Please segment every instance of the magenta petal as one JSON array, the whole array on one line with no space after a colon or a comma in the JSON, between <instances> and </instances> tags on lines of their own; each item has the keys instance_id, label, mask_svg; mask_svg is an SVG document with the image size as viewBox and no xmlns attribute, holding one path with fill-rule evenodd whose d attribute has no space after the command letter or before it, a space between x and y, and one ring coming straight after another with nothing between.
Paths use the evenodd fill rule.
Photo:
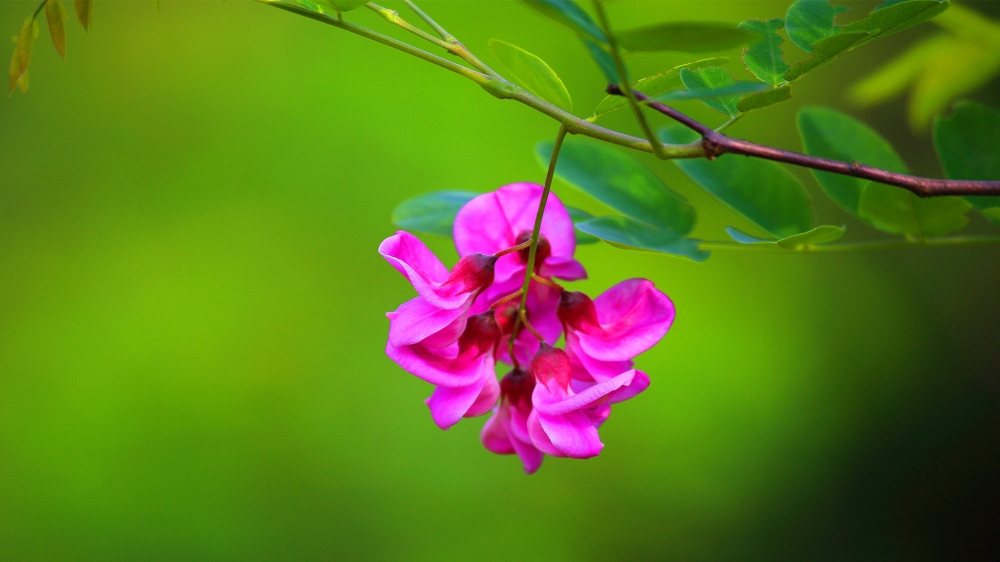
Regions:
<instances>
[{"instance_id":1,"label":"magenta petal","mask_svg":"<svg viewBox=\"0 0 1000 562\"><path fill-rule=\"evenodd\" d=\"M674 304L648 280L634 279L619 283L594 300L603 334L580 334L580 347L588 355L601 361L614 361L629 360L646 351L659 342L669 329L675 316Z\"/></svg>"},{"instance_id":2,"label":"magenta petal","mask_svg":"<svg viewBox=\"0 0 1000 562\"><path fill-rule=\"evenodd\" d=\"M387 356L408 372L434 385L455 388L475 385L477 394L481 387L484 371L493 369L492 357L487 356L470 359L455 355L457 351L457 345L446 348L425 348L419 345L395 347L387 343L386 352ZM475 394L470 400L469 405L476 399Z\"/></svg>"},{"instance_id":3,"label":"magenta petal","mask_svg":"<svg viewBox=\"0 0 1000 562\"><path fill-rule=\"evenodd\" d=\"M585 410L586 415L591 423L595 428L599 428L608 418L611 412L611 406L607 403L602 403L593 408Z\"/></svg>"},{"instance_id":4,"label":"magenta petal","mask_svg":"<svg viewBox=\"0 0 1000 562\"><path fill-rule=\"evenodd\" d=\"M581 334L572 330L567 333L566 342L566 351L569 355L574 367L573 375L576 380L603 382L616 376L632 368L634 363L630 361L601 361L589 356L585 351L580 348L580 340Z\"/></svg>"},{"instance_id":5,"label":"magenta petal","mask_svg":"<svg viewBox=\"0 0 1000 562\"><path fill-rule=\"evenodd\" d=\"M532 474L538 470L544 459L544 453L533 445L529 440L523 440L511 437L511 443L514 449L521 461L525 471L528 474ZM505 427L507 434L513 436L514 434L512 427L513 421L509 416L501 419Z\"/></svg>"},{"instance_id":6,"label":"magenta petal","mask_svg":"<svg viewBox=\"0 0 1000 562\"><path fill-rule=\"evenodd\" d=\"M571 395L567 391L551 392L547 384L538 384L533 392L532 401L535 410L546 416L555 416L564 415L588 407L598 400L616 390L631 383L637 371L630 370L602 383L596 383L580 393ZM553 380L551 386L558 385Z\"/></svg>"},{"instance_id":7,"label":"magenta petal","mask_svg":"<svg viewBox=\"0 0 1000 562\"><path fill-rule=\"evenodd\" d=\"M542 277L553 277L569 281L581 280L587 278L587 274L585 269L582 264L570 256L551 256L542 263L539 273Z\"/></svg>"},{"instance_id":8,"label":"magenta petal","mask_svg":"<svg viewBox=\"0 0 1000 562\"><path fill-rule=\"evenodd\" d=\"M566 455L555 446L550 439L542 426L538 416L538 412L533 410L527 419L526 426L532 444L538 449L544 453L552 456L565 457Z\"/></svg>"},{"instance_id":9,"label":"magenta petal","mask_svg":"<svg viewBox=\"0 0 1000 562\"><path fill-rule=\"evenodd\" d=\"M425 402L430 409L433 420L441 429L446 430L462 419L475 401L481 390L481 385L469 385L464 387L450 388L437 386L432 394Z\"/></svg>"},{"instance_id":10,"label":"magenta petal","mask_svg":"<svg viewBox=\"0 0 1000 562\"><path fill-rule=\"evenodd\" d=\"M649 386L650 380L647 374L641 371L636 370L635 375L631 383L627 386L623 386L607 395L608 403L618 403L632 398L646 390Z\"/></svg>"},{"instance_id":11,"label":"magenta petal","mask_svg":"<svg viewBox=\"0 0 1000 562\"><path fill-rule=\"evenodd\" d=\"M469 409L464 415L464 417L474 417L482 415L492 410L496 404L500 394L500 387L495 375L488 374L479 395Z\"/></svg>"},{"instance_id":12,"label":"magenta petal","mask_svg":"<svg viewBox=\"0 0 1000 562\"><path fill-rule=\"evenodd\" d=\"M481 442L487 450L496 454L514 454L515 450L507 430L501 420L500 406L493 409L493 414L484 425L480 435Z\"/></svg>"},{"instance_id":13,"label":"magenta petal","mask_svg":"<svg viewBox=\"0 0 1000 562\"><path fill-rule=\"evenodd\" d=\"M554 447L560 451L566 456L573 458L588 458L598 455L603 447L596 429L585 412L577 410L560 415L547 415L537 412L538 421Z\"/></svg>"},{"instance_id":14,"label":"magenta petal","mask_svg":"<svg viewBox=\"0 0 1000 562\"><path fill-rule=\"evenodd\" d=\"M457 339L465 329L465 308L442 309L430 304L422 297L417 297L399 306L395 312L386 313L390 321L389 342L395 347L416 344L434 335L435 341L427 343L433 347L439 347Z\"/></svg>"},{"instance_id":15,"label":"magenta petal","mask_svg":"<svg viewBox=\"0 0 1000 562\"><path fill-rule=\"evenodd\" d=\"M448 271L433 253L416 237L406 231L399 231L393 236L386 239L379 247L380 254L409 280L419 295L423 297L431 304L440 308L449 309L464 305L469 295L462 293L455 295L439 294L438 287L448 279Z\"/></svg>"}]
</instances>

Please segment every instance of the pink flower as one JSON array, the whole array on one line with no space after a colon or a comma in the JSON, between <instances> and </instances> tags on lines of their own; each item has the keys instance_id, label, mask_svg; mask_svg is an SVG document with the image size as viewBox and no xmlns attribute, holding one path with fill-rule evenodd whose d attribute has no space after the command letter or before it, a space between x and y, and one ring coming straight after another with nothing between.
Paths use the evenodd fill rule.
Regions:
<instances>
[{"instance_id":1,"label":"pink flower","mask_svg":"<svg viewBox=\"0 0 1000 562\"><path fill-rule=\"evenodd\" d=\"M668 297L656 289L651 280L631 279L617 284L593 301L583 293L565 291L561 297L558 314L566 330L566 349L573 365L572 376L578 386L607 381L632 368L634 357L648 350L662 339L669 329L675 316L674 306ZM649 384L648 375L636 370L635 382L627 389L623 389L610 398L612 403L625 400L645 390Z\"/></svg>"},{"instance_id":2,"label":"pink flower","mask_svg":"<svg viewBox=\"0 0 1000 562\"><path fill-rule=\"evenodd\" d=\"M435 255L419 239L407 232L401 231L383 241L379 248L379 253L412 283L419 296L403 304L394 313L389 313L390 323L389 343L395 347L423 342L427 345L439 347L456 341L464 330L465 317L479 293L491 285L494 278L495 257L474 253L462 258L450 273ZM434 336L433 342L426 340Z\"/></svg>"},{"instance_id":3,"label":"pink flower","mask_svg":"<svg viewBox=\"0 0 1000 562\"><path fill-rule=\"evenodd\" d=\"M399 232L380 244L379 252L413 284L419 295L386 316L390 319L390 331L386 354L407 371L435 385L435 390L427 402L434 420L443 429L448 429L462 418L480 415L490 410L497 400L499 389L494 373L496 347L502 334L492 313L469 317L469 311L479 293L492 283L496 257L473 253L461 259L450 273L422 242L408 232Z\"/></svg>"},{"instance_id":4,"label":"pink flower","mask_svg":"<svg viewBox=\"0 0 1000 562\"><path fill-rule=\"evenodd\" d=\"M418 344L395 347L389 342L385 353L403 369L435 386L434 393L424 402L429 406L433 419L438 426L446 430L465 417L479 416L491 410L499 397L500 389L495 377L495 351L500 338L500 331L492 314L488 313L469 317L462 335L452 344L440 347Z\"/></svg>"},{"instance_id":5,"label":"pink flower","mask_svg":"<svg viewBox=\"0 0 1000 562\"><path fill-rule=\"evenodd\" d=\"M530 372L516 368L503 378L500 384L501 390L501 404L493 410L494 414L485 424L481 433L481 440L486 449L497 454L517 454L520 458L527 474L535 473L541 464L545 455L532 444L527 428L527 420L532 410L532 393L536 383Z\"/></svg>"},{"instance_id":6,"label":"pink flower","mask_svg":"<svg viewBox=\"0 0 1000 562\"><path fill-rule=\"evenodd\" d=\"M607 397L616 391L632 384L637 372L629 370L605 381L591 385L578 393L572 388L571 365L569 356L563 351L544 345L531 363L531 370L536 382L532 395L532 410L527 420L527 430L532 443L537 449L552 456L578 458L588 458L598 455L603 447L597 429L608 417L610 410Z\"/></svg>"},{"instance_id":7,"label":"pink flower","mask_svg":"<svg viewBox=\"0 0 1000 562\"><path fill-rule=\"evenodd\" d=\"M530 239L542 193L542 186L530 183L518 183L505 186L496 191L475 197L458 212L454 225L454 237L459 256L470 256L478 252L491 254L522 244ZM573 257L576 245L573 223L566 209L554 194L549 194L542 223L536 258L536 272L540 277L577 280L586 278L586 272L582 265ZM486 311L498 300L520 289L524 279L529 252L527 248L499 257L496 264L494 285L481 294L473 308L474 313ZM532 283L529 290L528 314L530 323L545 337L547 343L554 345L563 331L555 312L559 297L558 291L544 285ZM538 341L529 334L522 332L517 341L516 351L519 359L526 363L538 350ZM509 362L506 343L507 330L500 348L499 358Z\"/></svg>"}]
</instances>

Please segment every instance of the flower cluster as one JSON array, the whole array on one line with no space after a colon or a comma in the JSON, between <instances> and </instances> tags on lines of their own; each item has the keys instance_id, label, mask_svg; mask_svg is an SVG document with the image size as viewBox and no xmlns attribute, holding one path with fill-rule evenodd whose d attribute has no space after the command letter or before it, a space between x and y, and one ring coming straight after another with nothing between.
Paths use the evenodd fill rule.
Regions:
<instances>
[{"instance_id":1,"label":"flower cluster","mask_svg":"<svg viewBox=\"0 0 1000 562\"><path fill-rule=\"evenodd\" d=\"M597 430L610 414L611 404L631 398L649 387L649 376L633 368L633 359L656 344L666 333L674 320L674 304L648 280L634 279L621 282L593 300L583 293L567 291L552 279L571 281L586 278L586 271L574 257L576 243L571 218L557 197L551 194L546 203L523 317L519 312L529 253L528 244L542 195L542 186L520 182L474 198L459 211L454 224L454 240L461 259L450 272L425 245L409 232L399 231L381 244L378 252L409 280L419 295L388 314L390 325L386 354L402 368L436 387L426 402L436 425L446 430L463 418L493 413L481 432L482 445L496 454L518 454L528 474L538 469L545 455L585 459L597 455L603 447ZM495 371L497 360L514 365L498 384ZM565 350L553 347L565 333Z\"/></svg>"}]
</instances>

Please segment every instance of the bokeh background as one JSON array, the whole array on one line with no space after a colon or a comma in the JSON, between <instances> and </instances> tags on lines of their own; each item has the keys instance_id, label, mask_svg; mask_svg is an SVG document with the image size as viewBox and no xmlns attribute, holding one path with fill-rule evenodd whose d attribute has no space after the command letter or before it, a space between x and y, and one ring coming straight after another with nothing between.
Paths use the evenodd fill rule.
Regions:
<instances>
[{"instance_id":1,"label":"bokeh background","mask_svg":"<svg viewBox=\"0 0 1000 562\"><path fill-rule=\"evenodd\" d=\"M997 501L1000 478L1000 247L917 249L825 255L718 252L705 264L597 245L578 249L592 277L576 286L596 294L627 276L649 277L675 300L679 318L667 338L638 362L654 379L648 393L619 407L601 432L607 448L592 461L547 459L538 474L525 476L516 457L492 456L477 441L483 418L464 421L446 433L435 428L422 402L431 387L400 370L383 355L388 312L413 290L375 251L391 232L390 210L406 197L437 189L491 190L507 183L543 179L532 146L555 135L556 124L514 102L500 102L455 75L333 28L247 1L97 2L89 34L70 20L67 60L57 58L43 25L32 65L32 90L0 101L0 559L22 560L987 560L1000 553ZM917 172L940 175L927 133L911 133L901 104L860 112L843 100L849 85L929 32L925 25L854 52L799 84L793 102L752 115L732 128L732 134L797 150L794 114L804 104L827 104L863 118L892 140ZM424 7L488 61L487 40L499 37L540 55L562 75L582 116L602 98L602 79L570 32L514 1L424 1ZM782 16L790 1L675 1L613 3L610 14L619 27L666 19L742 19ZM753 229L700 191L671 165L643 159L699 208L698 238L723 239L725 225ZM820 222L848 225L850 241L883 236L833 207L806 172L794 171L809 183ZM35 4L0 1L0 28L12 36ZM634 74L652 74L692 58L660 54L632 58ZM605 209L559 182L557 195L591 212ZM399 37L372 13L358 11L350 18ZM448 239L427 240L448 264L457 259ZM1000 88L995 81L973 97L1000 107ZM706 108L687 103L685 110L714 124L723 120ZM634 132L627 111L607 123ZM996 231L974 216L969 233ZM973 7L1000 17L994 2L975 2ZM876 2L852 2L859 15ZM745 73L733 52L731 70Z\"/></svg>"}]
</instances>

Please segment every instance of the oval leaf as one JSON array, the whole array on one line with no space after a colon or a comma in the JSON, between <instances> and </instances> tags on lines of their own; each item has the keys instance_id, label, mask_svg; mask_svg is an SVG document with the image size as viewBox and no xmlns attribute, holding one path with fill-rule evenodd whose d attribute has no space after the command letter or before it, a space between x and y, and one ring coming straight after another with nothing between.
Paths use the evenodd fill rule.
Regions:
<instances>
[{"instance_id":1,"label":"oval leaf","mask_svg":"<svg viewBox=\"0 0 1000 562\"><path fill-rule=\"evenodd\" d=\"M651 97L683 87L679 74L681 69L688 68L693 69L727 63L729 60L723 57L715 57L685 64L656 75L641 79L632 85L632 89ZM606 114L629 105L625 96L609 95L600 102L590 120L593 121Z\"/></svg>"},{"instance_id":2,"label":"oval leaf","mask_svg":"<svg viewBox=\"0 0 1000 562\"><path fill-rule=\"evenodd\" d=\"M74 7L80 23L85 30L89 30L90 20L91 22L92 0L74 0Z\"/></svg>"},{"instance_id":3,"label":"oval leaf","mask_svg":"<svg viewBox=\"0 0 1000 562\"><path fill-rule=\"evenodd\" d=\"M758 35L749 31L740 29L728 23L716 22L666 22L659 24L618 32L615 36L624 48L634 51L670 51L692 53L703 53L720 51L734 48L748 44L759 39Z\"/></svg>"},{"instance_id":4,"label":"oval leaf","mask_svg":"<svg viewBox=\"0 0 1000 562\"><path fill-rule=\"evenodd\" d=\"M807 193L798 179L781 166L773 162L736 155L724 155L713 161L705 159L677 160L673 161L687 176L722 202L764 230L779 238L789 237L810 230L813 218L813 213ZM698 138L697 134L680 125L659 130L663 142L680 144L694 141Z\"/></svg>"},{"instance_id":5,"label":"oval leaf","mask_svg":"<svg viewBox=\"0 0 1000 562\"><path fill-rule=\"evenodd\" d=\"M684 85L693 92L709 91L736 85L737 81L729 71L719 67L707 67L696 70L682 69L680 73L680 77ZM734 117L740 113L736 106L740 100L740 96L729 96L703 101L706 105L730 117Z\"/></svg>"},{"instance_id":6,"label":"oval leaf","mask_svg":"<svg viewBox=\"0 0 1000 562\"><path fill-rule=\"evenodd\" d=\"M791 99L791 86L785 85L783 87L747 96L740 100L737 105L737 110L743 113L770 106Z\"/></svg>"},{"instance_id":7,"label":"oval leaf","mask_svg":"<svg viewBox=\"0 0 1000 562\"><path fill-rule=\"evenodd\" d=\"M9 78L10 78L10 87L9 92L12 94L16 88L20 77L19 52L18 46L16 44L11 58Z\"/></svg>"},{"instance_id":8,"label":"oval leaf","mask_svg":"<svg viewBox=\"0 0 1000 562\"><path fill-rule=\"evenodd\" d=\"M490 50L513 77L532 93L567 111L572 111L572 103L569 93L561 80L551 68L540 58L516 46L494 39L489 42Z\"/></svg>"},{"instance_id":9,"label":"oval leaf","mask_svg":"<svg viewBox=\"0 0 1000 562\"><path fill-rule=\"evenodd\" d=\"M810 246L828 243L838 240L845 234L846 228L827 225L823 225L803 233L778 240L763 239L752 236L732 227L727 227L726 231L733 240L741 244L756 245L773 245L785 249L801 249Z\"/></svg>"},{"instance_id":10,"label":"oval leaf","mask_svg":"<svg viewBox=\"0 0 1000 562\"><path fill-rule=\"evenodd\" d=\"M480 194L460 191L441 191L420 195L402 202L392 211L391 218L393 224L400 228L413 232L425 233L448 237L453 236L453 223L458 212L466 203Z\"/></svg>"},{"instance_id":11,"label":"oval leaf","mask_svg":"<svg viewBox=\"0 0 1000 562\"><path fill-rule=\"evenodd\" d=\"M33 41L35 36L34 27L34 21L33 17L29 17L24 23L21 28L18 37L18 45L17 50L18 54L19 76L24 76L28 70L33 50Z\"/></svg>"},{"instance_id":12,"label":"oval leaf","mask_svg":"<svg viewBox=\"0 0 1000 562\"><path fill-rule=\"evenodd\" d=\"M751 20L740 24L740 28L760 35L762 38L751 45L743 54L743 60L748 70L761 81L776 87L784 81L784 76L790 67L784 60L781 45L784 41L776 32L784 27L784 21L778 17L765 22L756 20Z\"/></svg>"},{"instance_id":13,"label":"oval leaf","mask_svg":"<svg viewBox=\"0 0 1000 562\"><path fill-rule=\"evenodd\" d=\"M711 253L699 249L697 241L685 238L669 231L625 217L617 216L605 216L577 224L577 229L582 231L621 249L647 251L680 256L699 262L706 260Z\"/></svg>"},{"instance_id":14,"label":"oval leaf","mask_svg":"<svg viewBox=\"0 0 1000 562\"><path fill-rule=\"evenodd\" d=\"M967 101L956 104L953 116L939 118L934 125L934 144L946 176L950 179L975 180L1000 180L1000 112L982 104ZM1000 196L965 197L978 210L1000 207Z\"/></svg>"},{"instance_id":15,"label":"oval leaf","mask_svg":"<svg viewBox=\"0 0 1000 562\"><path fill-rule=\"evenodd\" d=\"M61 0L48 0L46 3L46 16L50 33L55 49L61 57L65 57L66 42L65 37L65 29L64 22L66 18L66 14Z\"/></svg>"},{"instance_id":16,"label":"oval leaf","mask_svg":"<svg viewBox=\"0 0 1000 562\"><path fill-rule=\"evenodd\" d=\"M841 28L835 24L836 17L842 13L850 11L848 7L831 5L829 0L797 0L788 8L785 19L786 27L786 32L791 42L808 53L812 53L814 49L813 45L819 40L838 34Z\"/></svg>"},{"instance_id":17,"label":"oval leaf","mask_svg":"<svg viewBox=\"0 0 1000 562\"><path fill-rule=\"evenodd\" d=\"M652 171L628 155L607 145L568 138L563 145L556 168L557 176L620 212L632 218L674 233L679 237L687 234L693 229L695 222L695 210L684 198L668 188ZM540 164L547 167L552 151L552 144L544 141L537 146L536 151Z\"/></svg>"},{"instance_id":18,"label":"oval leaf","mask_svg":"<svg viewBox=\"0 0 1000 562\"><path fill-rule=\"evenodd\" d=\"M737 95L751 94L760 92L769 89L768 85L763 83L747 82L739 82L732 85L714 89L702 90L676 90L656 96L653 99L657 101L679 101L712 99Z\"/></svg>"},{"instance_id":19,"label":"oval leaf","mask_svg":"<svg viewBox=\"0 0 1000 562\"><path fill-rule=\"evenodd\" d=\"M570 216L574 224L574 225L595 218L591 214L583 210L574 207L566 206L566 209ZM593 244L599 242L599 239L593 236L576 229L575 232L575 236L577 245L584 245Z\"/></svg>"},{"instance_id":20,"label":"oval leaf","mask_svg":"<svg viewBox=\"0 0 1000 562\"><path fill-rule=\"evenodd\" d=\"M813 170L813 173L827 194L843 207L881 230L918 237L941 235L964 226L967 222L965 214L970 206L961 199L953 197L936 197L921 199L906 190L861 179ZM797 117L806 153L845 162L858 162L895 172L908 173L907 167L888 143L878 133L851 117L831 109L819 108L804 108Z\"/></svg>"},{"instance_id":21,"label":"oval leaf","mask_svg":"<svg viewBox=\"0 0 1000 562\"><path fill-rule=\"evenodd\" d=\"M587 13L571 0L522 0L527 4L552 19L566 26L585 37L604 43L607 41L606 35Z\"/></svg>"}]
</instances>

